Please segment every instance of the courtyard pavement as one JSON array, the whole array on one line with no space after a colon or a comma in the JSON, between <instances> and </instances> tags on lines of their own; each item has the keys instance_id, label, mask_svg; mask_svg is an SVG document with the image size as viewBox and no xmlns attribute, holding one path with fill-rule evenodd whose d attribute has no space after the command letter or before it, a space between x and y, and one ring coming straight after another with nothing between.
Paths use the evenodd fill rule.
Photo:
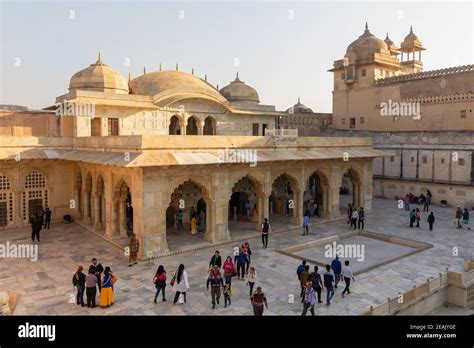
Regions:
<instances>
[{"instance_id":1,"label":"courtyard pavement","mask_svg":"<svg viewBox=\"0 0 474 348\"><path fill-rule=\"evenodd\" d=\"M50 230L42 230L38 261L8 258L0 262L0 291L12 291L22 294L14 315L225 315L253 315L246 283L234 278L232 284L233 291L232 306L223 308L223 300L213 311L210 301L210 295L205 286L208 263L215 249L219 249L224 259L233 252L236 242L206 247L193 251L156 259L153 264L142 263L128 268L127 258L121 249L86 230L78 224L54 224ZM397 209L396 200L373 199L374 209L366 214L365 230L372 232L433 244L432 248L394 261L356 276L356 281L351 287L352 294L342 299L340 286L331 305L317 304L315 308L317 315L356 315L366 311L371 306L377 305L406 291L449 268L455 271L462 271L464 260L474 256L474 230L456 229L453 223L454 209L433 206L436 222L434 231L430 233L426 222L427 214L423 212L421 228L409 228L407 212ZM275 250L329 236L349 232L349 226L342 220L312 225L309 236L303 236L301 228L270 235L268 249L262 249L259 232L246 234L252 250L252 265L256 267L258 275L257 286L261 286L268 299L269 308L264 315L300 315L302 308L299 297L300 288L295 269L300 262L296 259L279 253ZM78 264L84 264L87 271L91 257L97 257L104 267L110 266L118 278L115 288L115 305L107 309L80 307L73 303L75 292L71 280ZM186 304L172 305L173 294L169 285L166 289L168 302L153 303L154 291L152 280L158 265L163 264L170 277L180 263L185 263L190 283ZM0 243L30 243L30 227L0 231ZM458 256L453 256L453 248L458 248ZM369 256L371 251L368 246L365 251Z\"/></svg>"}]
</instances>

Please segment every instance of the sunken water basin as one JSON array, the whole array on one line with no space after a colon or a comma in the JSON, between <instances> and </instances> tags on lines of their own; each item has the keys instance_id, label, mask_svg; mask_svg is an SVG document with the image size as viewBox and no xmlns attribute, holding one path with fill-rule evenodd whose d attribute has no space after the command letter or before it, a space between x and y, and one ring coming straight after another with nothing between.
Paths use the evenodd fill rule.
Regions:
<instances>
[{"instance_id":1,"label":"sunken water basin","mask_svg":"<svg viewBox=\"0 0 474 348\"><path fill-rule=\"evenodd\" d=\"M276 252L301 260L306 260L321 267L331 263L337 253L342 263L346 260L350 260L350 266L354 274L359 274L427 249L432 247L431 244L365 231L354 231L343 234L332 236L280 249Z\"/></svg>"}]
</instances>

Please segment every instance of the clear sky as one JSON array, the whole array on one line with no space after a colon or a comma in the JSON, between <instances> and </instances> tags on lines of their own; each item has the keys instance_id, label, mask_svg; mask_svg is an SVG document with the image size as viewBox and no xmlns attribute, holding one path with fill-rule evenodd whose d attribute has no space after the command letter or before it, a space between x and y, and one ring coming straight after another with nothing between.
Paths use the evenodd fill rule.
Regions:
<instances>
[{"instance_id":1,"label":"clear sky","mask_svg":"<svg viewBox=\"0 0 474 348\"><path fill-rule=\"evenodd\" d=\"M174 69L177 62L180 70L190 72L193 67L197 76L208 75L208 81L220 88L233 80L237 70L242 80L258 90L261 103L275 105L280 111L294 104L299 96L304 104L319 112L332 112L332 74L328 72L334 60L343 58L347 46L362 33L366 20L372 33L384 40L386 31L398 46L408 33L411 24L427 50L421 55L426 70L474 63L473 36L473 2L461 2L384 2L264 1L102 1L98 2L46 1L1 1L1 80L0 103L25 105L34 108L41 108L54 104L55 97L67 93L70 76L97 60L97 51L102 50L103 61L127 78L129 70L134 78L143 72L144 65L148 71L158 70L160 61L165 69Z\"/></svg>"}]
</instances>

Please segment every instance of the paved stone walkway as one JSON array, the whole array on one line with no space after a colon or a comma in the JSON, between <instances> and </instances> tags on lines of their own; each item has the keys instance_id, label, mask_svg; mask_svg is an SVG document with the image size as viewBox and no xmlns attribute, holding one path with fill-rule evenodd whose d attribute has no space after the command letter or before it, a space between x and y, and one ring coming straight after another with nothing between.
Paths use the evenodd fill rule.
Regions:
<instances>
[{"instance_id":1,"label":"paved stone walkway","mask_svg":"<svg viewBox=\"0 0 474 348\"><path fill-rule=\"evenodd\" d=\"M117 315L190 315L252 315L252 310L248 297L248 288L244 281L233 280L233 295L232 306L224 309L223 302L215 310L211 310L210 295L205 288L207 266L215 247L208 248L158 259L151 265L141 262L133 267L127 267L127 259L119 248L86 231L77 224L68 225L56 224L51 230L42 232L38 262L22 259L8 259L0 261L0 291L12 290L22 295L14 314L37 315L100 315L104 314ZM437 221L434 232L429 232L424 213L420 229L409 228L407 213L403 210L398 210L394 200L373 199L374 210L366 215L366 230L374 232L433 244L433 248L398 260L359 275L351 288L353 294L343 299L339 288L331 306L316 305L317 315L355 315L365 311L372 305L376 305L405 291L446 269L462 271L463 260L473 256L474 250L474 231L465 229L459 230L453 224L454 208L433 207ZM349 227L343 220L312 226L309 236L301 236L301 229L270 235L269 249L262 249L258 233L248 240L253 251L252 265L256 267L259 279L256 286L262 286L267 296L270 309L264 313L270 315L300 315L302 307L299 298L299 285L296 275L298 260L273 251L281 248L348 231ZM68 302L76 294L70 282L77 264L82 263L87 268L92 257L97 257L104 266L110 266L119 279L115 289L116 304L108 309L92 309L82 308ZM185 263L191 286L188 292L187 304L171 305L173 295L170 286L166 287L168 302L153 304L154 289L152 279L158 265L163 263L170 276L180 263ZM0 231L0 242L30 243L30 228ZM223 256L232 255L234 243L217 246ZM453 247L459 248L459 256L453 256Z\"/></svg>"}]
</instances>

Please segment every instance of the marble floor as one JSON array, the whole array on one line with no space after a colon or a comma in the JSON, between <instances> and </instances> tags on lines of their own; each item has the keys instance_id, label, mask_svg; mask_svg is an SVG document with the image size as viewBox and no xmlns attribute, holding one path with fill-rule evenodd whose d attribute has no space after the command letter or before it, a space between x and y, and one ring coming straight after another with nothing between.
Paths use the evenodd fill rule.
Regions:
<instances>
[{"instance_id":1,"label":"marble floor","mask_svg":"<svg viewBox=\"0 0 474 348\"><path fill-rule=\"evenodd\" d=\"M246 283L234 278L232 306L224 309L222 301L213 311L205 284L209 260L215 249L220 250L222 256L232 255L233 248L242 242L233 241L217 246L208 245L198 250L156 259L152 265L144 261L132 267L127 267L127 259L122 249L89 232L77 224L54 224L51 229L42 232L37 263L27 259L8 258L0 262L0 291L17 291L21 296L14 314L37 315L232 315L253 315ZM421 228L409 228L407 212L398 209L395 200L374 199L372 211L367 213L365 227L367 231L433 244L432 248L394 261L356 276L356 281L351 288L352 294L342 299L339 289L330 306L316 305L317 315L357 315L367 310L370 306L382 303L389 297L394 297L446 269L461 271L464 259L474 256L474 230L456 229L453 222L454 209L432 206L436 219L434 231L429 232L424 213ZM299 261L274 250L350 231L344 219L327 223L323 222L313 225L308 236L303 236L301 228L284 231L270 235L268 249L262 249L259 234L253 232L246 237L252 248L252 265L256 268L258 275L257 285L262 287L270 305L265 315L300 315L302 307L299 298L300 288L296 273ZM90 309L79 307L72 303L75 293L71 280L78 264L89 265L91 257L97 257L104 266L110 266L119 279L115 288L116 305L106 309ZM167 287L167 302L153 303L154 290L152 279L158 265L163 264L170 275L180 263L184 263L189 276L190 286L186 304L171 305L171 287ZM8 242L22 244L30 243L30 228L20 228L0 231L0 245ZM452 251L457 248L457 254Z\"/></svg>"}]
</instances>

